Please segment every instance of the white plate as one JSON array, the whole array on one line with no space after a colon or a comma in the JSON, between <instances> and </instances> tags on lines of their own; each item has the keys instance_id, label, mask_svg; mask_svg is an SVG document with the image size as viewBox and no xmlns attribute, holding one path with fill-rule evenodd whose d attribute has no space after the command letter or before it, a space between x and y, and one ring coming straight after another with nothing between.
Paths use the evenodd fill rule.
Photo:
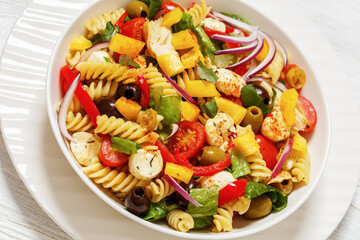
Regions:
<instances>
[{"instance_id":1,"label":"white plate","mask_svg":"<svg viewBox=\"0 0 360 240\"><path fill-rule=\"evenodd\" d=\"M50 55L56 41L70 19L85 5L87 1L56 1L36 0L31 3L17 23L4 50L0 75L0 108L3 134L12 160L26 186L46 212L67 232L76 239L119 239L137 239L146 235L148 239L167 239L168 236L146 228L124 217L105 204L87 188L65 160L53 136L46 116L45 91L46 70ZM329 72L326 76L328 85L324 86L328 97L333 123L333 135L329 161L317 188L307 202L294 214L274 227L252 236L257 238L278 239L288 239L290 233L293 239L324 239L332 232L345 213L349 205L357 182L359 165L356 161L356 155L355 135L357 114L352 109L352 97L343 92L337 91L336 80L342 77L336 57L328 44L312 25L287 2L278 0L269 2L265 0L242 1L268 17L285 32L299 36L299 41L295 43L305 57L315 63L320 72ZM305 33L315 40L309 41L300 41ZM288 20L289 12L293 18ZM340 103L337 99L344 99Z\"/></svg>"}]
</instances>

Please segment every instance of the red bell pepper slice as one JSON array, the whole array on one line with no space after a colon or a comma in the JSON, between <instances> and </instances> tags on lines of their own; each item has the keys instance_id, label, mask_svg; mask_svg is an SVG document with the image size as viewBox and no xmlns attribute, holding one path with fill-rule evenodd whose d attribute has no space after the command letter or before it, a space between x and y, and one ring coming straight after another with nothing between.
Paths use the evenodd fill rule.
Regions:
<instances>
[{"instance_id":1,"label":"red bell pepper slice","mask_svg":"<svg viewBox=\"0 0 360 240\"><path fill-rule=\"evenodd\" d=\"M248 180L242 179L230 183L223 188L219 191L218 205L220 206L232 201L239 197L245 196L244 195L246 186L248 182Z\"/></svg>"},{"instance_id":2,"label":"red bell pepper slice","mask_svg":"<svg viewBox=\"0 0 360 240\"><path fill-rule=\"evenodd\" d=\"M214 164L207 166L193 166L185 156L184 154L178 152L176 153L175 154L175 159L177 160L177 164L184 166L193 170L194 171L193 175L196 176L210 176L215 174L221 171L225 168L229 166L231 163L231 159L229 154L227 152L225 158L218 162Z\"/></svg>"},{"instance_id":3,"label":"red bell pepper slice","mask_svg":"<svg viewBox=\"0 0 360 240\"><path fill-rule=\"evenodd\" d=\"M124 24L125 18L126 18L128 14L128 10L126 10L120 17L116 23L115 23L114 27L118 26L120 27Z\"/></svg>"},{"instance_id":4,"label":"red bell pepper slice","mask_svg":"<svg viewBox=\"0 0 360 240\"><path fill-rule=\"evenodd\" d=\"M149 87L147 82L143 74L139 74L137 77L137 81L136 82L140 87L142 91L142 96L140 102L140 106L141 104L142 108L147 108L148 105L150 101L150 96Z\"/></svg>"},{"instance_id":5,"label":"red bell pepper slice","mask_svg":"<svg viewBox=\"0 0 360 240\"><path fill-rule=\"evenodd\" d=\"M172 153L167 149L165 145L163 145L158 139L155 144L158 148L161 154L163 161L164 165L168 162L177 164L177 161Z\"/></svg>"},{"instance_id":6,"label":"red bell pepper slice","mask_svg":"<svg viewBox=\"0 0 360 240\"><path fill-rule=\"evenodd\" d=\"M84 109L89 116L95 127L97 127L97 123L96 122L97 116L101 116L101 115L95 104L87 92L83 87L80 81L76 87L75 94L80 102L84 108ZM61 68L60 72L60 76L64 84L65 82L69 85L71 84L74 79L75 79L76 75L69 67L65 65Z\"/></svg>"}]
</instances>

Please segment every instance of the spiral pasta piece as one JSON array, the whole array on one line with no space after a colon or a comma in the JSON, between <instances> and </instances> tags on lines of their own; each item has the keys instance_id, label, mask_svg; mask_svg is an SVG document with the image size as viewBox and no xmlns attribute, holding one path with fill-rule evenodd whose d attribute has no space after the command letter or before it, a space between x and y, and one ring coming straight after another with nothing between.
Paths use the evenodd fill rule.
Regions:
<instances>
[{"instance_id":1,"label":"spiral pasta piece","mask_svg":"<svg viewBox=\"0 0 360 240\"><path fill-rule=\"evenodd\" d=\"M201 22L205 20L206 17L209 13L211 9L211 7L208 7L205 0L201 0L201 5L198 4L194 4L190 9L185 12L191 16L192 16L193 22L194 27L195 27L199 26Z\"/></svg>"},{"instance_id":2,"label":"spiral pasta piece","mask_svg":"<svg viewBox=\"0 0 360 240\"><path fill-rule=\"evenodd\" d=\"M120 118L117 118L111 115L110 119L107 115L101 115L103 116L98 116L97 121L97 125L98 125L94 131L96 133L109 134L112 136L117 136L121 138L129 140L134 141L140 144L142 143L149 142L147 129L141 126L136 123L130 121L126 121ZM149 141L153 143L158 139L156 137L155 141Z\"/></svg>"},{"instance_id":3,"label":"spiral pasta piece","mask_svg":"<svg viewBox=\"0 0 360 240\"><path fill-rule=\"evenodd\" d=\"M244 197L239 197L232 201L227 204L232 208L232 210L237 212L241 215L245 214L249 208L250 207L251 199L249 199L243 196Z\"/></svg>"},{"instance_id":4,"label":"spiral pasta piece","mask_svg":"<svg viewBox=\"0 0 360 240\"><path fill-rule=\"evenodd\" d=\"M118 196L126 195L130 190L136 186L144 185L148 182L136 178L129 172L127 164L123 165L123 166L116 169L112 169L101 164L98 158L95 158L89 166L82 168L82 171L91 179L97 184L101 184L104 188L109 189L116 193L123 194Z\"/></svg>"},{"instance_id":5,"label":"spiral pasta piece","mask_svg":"<svg viewBox=\"0 0 360 240\"><path fill-rule=\"evenodd\" d=\"M129 66L123 66L119 64L115 64L110 62L80 62L76 67L77 70L81 73L81 77L80 80L82 81L86 79L87 80L93 80L98 79L103 80L106 78L107 81L113 80L117 82L119 82L123 80L123 75L129 70Z\"/></svg>"},{"instance_id":6,"label":"spiral pasta piece","mask_svg":"<svg viewBox=\"0 0 360 240\"><path fill-rule=\"evenodd\" d=\"M66 118L66 127L69 131L76 132L74 131L80 132L84 132L92 128L93 126L93 124L91 120L88 115L83 116L79 113L74 114L74 112L70 111L69 111Z\"/></svg>"},{"instance_id":7,"label":"spiral pasta piece","mask_svg":"<svg viewBox=\"0 0 360 240\"><path fill-rule=\"evenodd\" d=\"M182 72L182 74L178 74L177 77L177 82L179 86L183 89L185 89L185 86L187 82L193 80L200 79L197 74L196 69L197 68L189 68Z\"/></svg>"},{"instance_id":8,"label":"spiral pasta piece","mask_svg":"<svg viewBox=\"0 0 360 240\"><path fill-rule=\"evenodd\" d=\"M176 230L182 232L186 232L193 228L194 226L194 221L191 215L181 210L172 210L166 217L166 219L169 225Z\"/></svg>"},{"instance_id":9,"label":"spiral pasta piece","mask_svg":"<svg viewBox=\"0 0 360 240\"><path fill-rule=\"evenodd\" d=\"M68 66L73 67L77 65L80 59L83 54L83 53L79 52L81 51L77 51L73 54L70 53L66 54L66 61L68 65Z\"/></svg>"},{"instance_id":10,"label":"spiral pasta piece","mask_svg":"<svg viewBox=\"0 0 360 240\"><path fill-rule=\"evenodd\" d=\"M260 152L257 152L247 157L247 160L249 164L250 168L251 171L249 175L251 176L252 180L253 181L257 182L264 181L270 177L272 172L271 171L270 169L266 167L266 162L264 161L262 156Z\"/></svg>"},{"instance_id":11,"label":"spiral pasta piece","mask_svg":"<svg viewBox=\"0 0 360 240\"><path fill-rule=\"evenodd\" d=\"M80 102L76 96L75 95L69 105L68 110L69 111L71 111L75 113L79 112L83 107L82 106Z\"/></svg>"},{"instance_id":12,"label":"spiral pasta piece","mask_svg":"<svg viewBox=\"0 0 360 240\"><path fill-rule=\"evenodd\" d=\"M150 198L152 202L158 202L160 201L171 194L175 191L173 187L170 186L168 182L164 179L163 178L159 178L155 180L154 180L149 184L146 186L145 190L147 194Z\"/></svg>"},{"instance_id":13,"label":"spiral pasta piece","mask_svg":"<svg viewBox=\"0 0 360 240\"><path fill-rule=\"evenodd\" d=\"M284 66L284 60L282 56L279 52L276 52L274 59L272 61L269 66L265 68L261 75L266 78L270 78L272 79L272 83L274 84L278 81L281 74L282 70Z\"/></svg>"},{"instance_id":14,"label":"spiral pasta piece","mask_svg":"<svg viewBox=\"0 0 360 240\"><path fill-rule=\"evenodd\" d=\"M105 81L100 81L97 83L93 82L88 86L85 85L84 87L88 94L89 94L90 98L94 100L98 99L102 97L113 97L116 93L118 87L118 83L113 81L107 81L105 84Z\"/></svg>"},{"instance_id":15,"label":"spiral pasta piece","mask_svg":"<svg viewBox=\"0 0 360 240\"><path fill-rule=\"evenodd\" d=\"M233 210L229 204L226 204L218 208L217 213L218 214L213 215L214 219L213 220L214 226L212 229L213 232L229 232L233 230L232 224Z\"/></svg>"},{"instance_id":16,"label":"spiral pasta piece","mask_svg":"<svg viewBox=\"0 0 360 240\"><path fill-rule=\"evenodd\" d=\"M147 68L142 70L142 72L145 78L146 79L150 89L161 87L163 88L163 96L174 95L178 95L178 92L172 86L162 75L156 67L155 68L151 62Z\"/></svg>"},{"instance_id":17,"label":"spiral pasta piece","mask_svg":"<svg viewBox=\"0 0 360 240\"><path fill-rule=\"evenodd\" d=\"M306 185L307 184L309 183L310 173L310 164L311 166L310 159L310 155L309 157L308 153L305 153L298 151L298 154L296 158L296 161L293 168L291 169L292 179L293 182L299 182L303 181ZM292 150L291 152L295 151L297 150ZM289 155L291 158L291 153Z\"/></svg>"},{"instance_id":18,"label":"spiral pasta piece","mask_svg":"<svg viewBox=\"0 0 360 240\"><path fill-rule=\"evenodd\" d=\"M110 22L114 25L120 17L125 11L123 8L120 8L120 9L102 14L96 17L95 17L90 21L86 23L86 29L89 31L88 38L90 38L96 34L100 33L104 30L105 30L107 22L112 21Z\"/></svg>"}]
</instances>

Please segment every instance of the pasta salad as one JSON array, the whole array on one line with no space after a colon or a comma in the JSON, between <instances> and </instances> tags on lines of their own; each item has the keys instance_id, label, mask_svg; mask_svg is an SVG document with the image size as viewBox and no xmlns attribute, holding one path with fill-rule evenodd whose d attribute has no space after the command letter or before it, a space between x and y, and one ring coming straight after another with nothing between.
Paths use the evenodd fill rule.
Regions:
<instances>
[{"instance_id":1,"label":"pasta salad","mask_svg":"<svg viewBox=\"0 0 360 240\"><path fill-rule=\"evenodd\" d=\"M307 141L303 135L314 130L317 120L316 110L310 101L301 95L301 90L306 82L306 74L300 67L292 63L284 47L269 35L237 14L216 12L202 0L184 8L172 1L162 0L131 1L125 9L121 8L95 17L86 24L85 34L75 37L71 43L66 59L67 64L60 69L60 79L64 94L58 110L60 132L69 141L72 154L86 175L101 187L110 191L128 211L147 221L165 221L175 230L183 232L205 229L215 232L229 232L233 230L233 216L237 214L246 219L258 219L282 210L287 206L288 197L296 184L308 184L310 175L310 159L307 149Z\"/></svg>"}]
</instances>

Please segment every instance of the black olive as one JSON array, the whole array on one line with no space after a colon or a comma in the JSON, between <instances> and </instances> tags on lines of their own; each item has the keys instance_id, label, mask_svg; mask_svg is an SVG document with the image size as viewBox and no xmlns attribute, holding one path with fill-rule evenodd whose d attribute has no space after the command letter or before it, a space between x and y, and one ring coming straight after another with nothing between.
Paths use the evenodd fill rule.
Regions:
<instances>
[{"instance_id":1,"label":"black olive","mask_svg":"<svg viewBox=\"0 0 360 240\"><path fill-rule=\"evenodd\" d=\"M265 105L269 104L270 100L270 98L269 94L266 89L261 86L260 87L260 82L256 82L252 83L254 88L258 94L262 99L262 101L263 101Z\"/></svg>"},{"instance_id":2,"label":"black olive","mask_svg":"<svg viewBox=\"0 0 360 240\"><path fill-rule=\"evenodd\" d=\"M125 206L128 211L138 216L140 216L148 212L150 207L150 200L145 193L144 189L141 187L136 187L132 189L132 191L126 196L125 201Z\"/></svg>"},{"instance_id":3,"label":"black olive","mask_svg":"<svg viewBox=\"0 0 360 240\"><path fill-rule=\"evenodd\" d=\"M94 100L94 102L99 111L102 115L104 114L108 116L109 117L113 116L117 118L121 118L122 116L115 106L116 99L112 97L103 97L96 100Z\"/></svg>"},{"instance_id":4,"label":"black olive","mask_svg":"<svg viewBox=\"0 0 360 240\"><path fill-rule=\"evenodd\" d=\"M193 179L188 183L190 184L186 184L182 182L180 185L184 188L184 190L188 192L189 194L190 189L196 188L200 188L201 187L200 183ZM189 202L182 196L177 192L175 194L177 201L178 204L181 208L186 209L188 205Z\"/></svg>"},{"instance_id":5,"label":"black olive","mask_svg":"<svg viewBox=\"0 0 360 240\"><path fill-rule=\"evenodd\" d=\"M131 84L122 85L118 88L116 96L119 98L124 97L128 99L132 100L139 103L141 99L142 95L142 92L140 87L139 86L139 85L133 83L129 83Z\"/></svg>"}]
</instances>

